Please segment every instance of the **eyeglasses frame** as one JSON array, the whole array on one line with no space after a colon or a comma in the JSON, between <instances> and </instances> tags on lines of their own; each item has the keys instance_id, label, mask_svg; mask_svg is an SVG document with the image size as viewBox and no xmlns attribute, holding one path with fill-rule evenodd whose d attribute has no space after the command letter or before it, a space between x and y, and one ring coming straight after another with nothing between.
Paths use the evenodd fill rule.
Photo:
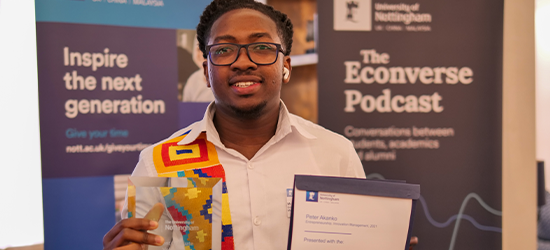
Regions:
<instances>
[{"instance_id":1,"label":"eyeglasses frame","mask_svg":"<svg viewBox=\"0 0 550 250\"><path fill-rule=\"evenodd\" d=\"M253 43L245 44L227 43L223 43L213 44L205 46L205 50L209 52L208 53L209 60L213 65L218 66L228 66L236 62L239 58L241 49L244 48L247 54L249 60L257 65L271 65L275 63L278 59L278 56L279 52L284 53L283 49L281 44L274 43L268 42L257 42ZM254 45L257 44L270 44L276 46L277 51L275 60L271 63L258 63L251 59L248 48L250 45ZM212 58L210 48L217 45L225 45L223 44L234 45L238 47L238 52L236 57L234 61L230 63L224 64L217 64L212 61Z\"/></svg>"}]
</instances>

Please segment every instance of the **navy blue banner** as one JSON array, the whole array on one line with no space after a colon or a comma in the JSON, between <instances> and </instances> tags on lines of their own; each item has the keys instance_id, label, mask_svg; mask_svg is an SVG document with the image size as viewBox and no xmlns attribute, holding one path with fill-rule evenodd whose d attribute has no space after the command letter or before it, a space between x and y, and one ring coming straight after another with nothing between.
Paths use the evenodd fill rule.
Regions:
<instances>
[{"instance_id":1,"label":"navy blue banner","mask_svg":"<svg viewBox=\"0 0 550 250\"><path fill-rule=\"evenodd\" d=\"M421 185L421 195L415 216L412 234L420 238L418 249L500 249L502 236L501 188L502 150L502 56L503 0L432 1L426 0L334 0L318 1L319 23L319 124L346 136L352 141L363 164L368 178L407 180Z\"/></svg>"},{"instance_id":2,"label":"navy blue banner","mask_svg":"<svg viewBox=\"0 0 550 250\"><path fill-rule=\"evenodd\" d=\"M45 244L44 246L46 250L63 250L67 249L92 250L102 249L102 241L103 237L106 233L115 223L114 202L114 185L112 176L105 177L58 178L49 178L43 180L44 233Z\"/></svg>"},{"instance_id":3,"label":"navy blue banner","mask_svg":"<svg viewBox=\"0 0 550 250\"><path fill-rule=\"evenodd\" d=\"M39 88L43 177L48 178L126 174L132 171L138 158L139 151L147 146L164 138L178 127L176 35L175 30L107 26L41 22L37 24Z\"/></svg>"}]
</instances>

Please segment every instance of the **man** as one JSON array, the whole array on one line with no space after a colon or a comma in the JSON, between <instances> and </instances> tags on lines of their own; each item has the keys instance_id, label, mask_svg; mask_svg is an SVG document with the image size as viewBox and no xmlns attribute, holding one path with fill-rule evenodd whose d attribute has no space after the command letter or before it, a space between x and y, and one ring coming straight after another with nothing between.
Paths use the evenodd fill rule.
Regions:
<instances>
[{"instance_id":1,"label":"man","mask_svg":"<svg viewBox=\"0 0 550 250\"><path fill-rule=\"evenodd\" d=\"M207 85L213 92L215 100L207 109L203 120L177 132L168 139L146 149L141 153L139 162L134 171L133 176L160 176L188 171L192 165L164 164L158 149L164 145L183 146L195 143L198 139L205 139L213 148L219 163L204 165L210 167L220 167L224 173L227 189L229 211L222 210L222 214L230 213L232 224L223 226L223 249L286 249L289 221L286 205L286 190L293 187L294 174L307 174L341 176L365 178L364 170L352 144L345 138L310 122L289 113L280 99L281 85L289 82L291 73L291 60L289 56L292 43L292 24L286 15L253 0L218 0L211 3L204 11L197 29L199 45L206 60L203 64ZM169 240L145 232L160 225L156 222L143 219L129 218L118 223L104 236L104 249L141 249L140 244L167 246ZM152 206L153 202L136 211L140 218Z\"/></svg>"}]
</instances>

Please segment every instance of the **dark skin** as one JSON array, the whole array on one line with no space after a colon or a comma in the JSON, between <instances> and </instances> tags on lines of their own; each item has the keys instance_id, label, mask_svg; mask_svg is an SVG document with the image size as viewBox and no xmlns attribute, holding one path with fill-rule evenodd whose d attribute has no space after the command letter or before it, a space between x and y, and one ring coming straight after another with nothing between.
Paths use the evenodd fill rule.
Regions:
<instances>
[{"instance_id":1,"label":"dark skin","mask_svg":"<svg viewBox=\"0 0 550 250\"><path fill-rule=\"evenodd\" d=\"M228 148L234 149L240 153L248 159L251 159L259 151L261 147L267 143L274 134L277 124L277 119L264 119L267 121L263 123L248 123L238 119L236 120L230 117L225 117L217 114L214 118L214 123L219 133L221 142ZM224 124L237 124L242 122L242 125L248 127L224 126ZM242 130L248 128L248 132Z\"/></svg>"},{"instance_id":2,"label":"dark skin","mask_svg":"<svg viewBox=\"0 0 550 250\"><path fill-rule=\"evenodd\" d=\"M279 114L281 85L288 82L290 78L283 79L283 66L291 71L290 56L284 56L280 51L277 61L270 65L257 65L248 58L245 50L241 49L238 59L232 64L228 66L215 66L208 60L203 63L204 72L207 80L208 87L212 88L215 98L216 113L213 121L225 147L236 150L248 159L252 158L271 138L275 133ZM208 44L225 43L232 43L245 44L257 42L268 42L281 44L281 40L278 35L276 25L270 18L259 12L248 9L241 9L228 12L217 20L213 26ZM235 86L236 82L255 82L252 86L241 88ZM250 110L254 110L254 114L250 115Z\"/></svg>"},{"instance_id":3,"label":"dark skin","mask_svg":"<svg viewBox=\"0 0 550 250\"><path fill-rule=\"evenodd\" d=\"M147 233L145 232L148 230L153 230L158 227L158 223L147 219L130 218L119 221L104 237L103 242L104 249L129 250L142 250L142 244L147 245L154 245L159 246L164 243L163 237Z\"/></svg>"},{"instance_id":4,"label":"dark skin","mask_svg":"<svg viewBox=\"0 0 550 250\"><path fill-rule=\"evenodd\" d=\"M203 64L204 72L208 85L214 93L216 111L213 121L221 141L225 147L235 150L248 159L252 159L256 153L274 136L277 126L280 104L280 94L282 83L289 83L290 77L283 79L283 68L287 68L291 72L290 57L280 53L276 62L270 65L257 65L248 58L245 49L241 49L239 56L236 62L228 66L215 66L207 59ZM257 42L269 42L282 44L274 21L260 12L248 9L239 9L225 13L212 26L208 44L225 43L232 43L245 44ZM147 230L152 230L158 227L157 223L146 219L130 218L119 222L106 234L103 241L104 249L129 250L142 250L142 245L161 245L165 241L162 237L147 233ZM239 83L248 83L246 87L238 87ZM414 241L415 236L411 241L412 246Z\"/></svg>"},{"instance_id":5,"label":"dark skin","mask_svg":"<svg viewBox=\"0 0 550 250\"><path fill-rule=\"evenodd\" d=\"M410 245L409 250L413 250L413 247L417 245L418 243L418 237L414 236L412 236L410 240Z\"/></svg>"}]
</instances>

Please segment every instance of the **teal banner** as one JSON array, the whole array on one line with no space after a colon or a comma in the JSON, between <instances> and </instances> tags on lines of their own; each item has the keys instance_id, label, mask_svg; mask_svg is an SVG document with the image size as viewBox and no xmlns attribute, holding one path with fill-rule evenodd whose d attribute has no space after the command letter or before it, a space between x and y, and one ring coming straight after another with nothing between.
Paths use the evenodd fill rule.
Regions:
<instances>
[{"instance_id":1,"label":"teal banner","mask_svg":"<svg viewBox=\"0 0 550 250\"><path fill-rule=\"evenodd\" d=\"M94 24L157 28L176 29L194 29L198 23L200 15L210 1L188 0L36 0L35 4L36 8L36 22L58 22L88 24Z\"/></svg>"}]
</instances>

